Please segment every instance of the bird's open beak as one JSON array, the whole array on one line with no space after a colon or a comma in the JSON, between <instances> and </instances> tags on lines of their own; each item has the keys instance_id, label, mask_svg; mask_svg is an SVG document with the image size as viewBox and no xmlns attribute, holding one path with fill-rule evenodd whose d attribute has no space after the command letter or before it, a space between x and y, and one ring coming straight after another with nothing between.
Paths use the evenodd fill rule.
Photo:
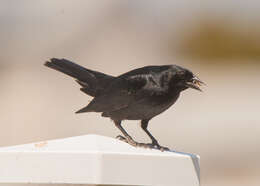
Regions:
<instances>
[{"instance_id":1,"label":"bird's open beak","mask_svg":"<svg viewBox=\"0 0 260 186\"><path fill-rule=\"evenodd\" d=\"M201 85L205 85L205 83L201 81L198 77L194 76L191 80L186 82L185 84L188 88L192 88L202 92L202 90L200 88Z\"/></svg>"}]
</instances>

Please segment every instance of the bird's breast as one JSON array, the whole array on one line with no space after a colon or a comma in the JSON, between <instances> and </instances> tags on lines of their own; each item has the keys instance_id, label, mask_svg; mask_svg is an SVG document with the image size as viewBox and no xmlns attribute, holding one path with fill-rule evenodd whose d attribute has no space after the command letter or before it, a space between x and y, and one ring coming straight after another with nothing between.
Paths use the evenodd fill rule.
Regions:
<instances>
[{"instance_id":1,"label":"bird's breast","mask_svg":"<svg viewBox=\"0 0 260 186\"><path fill-rule=\"evenodd\" d=\"M157 95L149 96L151 97L146 97L136 102L134 102L127 107L116 111L108 114L111 115L107 117L109 117L120 120L135 120L150 119L158 115L166 110L172 105L175 103L179 96L179 92L178 94Z\"/></svg>"}]
</instances>

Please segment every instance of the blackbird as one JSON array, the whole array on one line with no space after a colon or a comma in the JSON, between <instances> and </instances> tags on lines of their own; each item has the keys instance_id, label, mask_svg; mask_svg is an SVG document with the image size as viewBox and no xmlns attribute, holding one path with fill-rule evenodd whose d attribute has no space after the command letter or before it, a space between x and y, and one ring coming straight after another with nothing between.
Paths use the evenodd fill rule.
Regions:
<instances>
[{"instance_id":1,"label":"blackbird","mask_svg":"<svg viewBox=\"0 0 260 186\"><path fill-rule=\"evenodd\" d=\"M66 74L76 79L76 81L81 86L80 90L90 96L94 97L88 105L76 112L77 113L92 112L100 112L103 117L108 117L112 119L116 127L122 132L123 136L118 136L118 139L122 140L134 146L139 146L149 148L153 148L161 150L170 150L166 147L161 146L158 142L148 130L148 122L154 117L163 112L176 102L181 92L189 88L195 89L201 91L200 86L204 83L189 70L176 65L148 66L136 69L123 74L116 77L85 68L66 59L62 59L52 58L44 64L46 66ZM147 144L134 141L121 125L122 120L141 120L141 127L150 138L152 142Z\"/></svg>"}]
</instances>

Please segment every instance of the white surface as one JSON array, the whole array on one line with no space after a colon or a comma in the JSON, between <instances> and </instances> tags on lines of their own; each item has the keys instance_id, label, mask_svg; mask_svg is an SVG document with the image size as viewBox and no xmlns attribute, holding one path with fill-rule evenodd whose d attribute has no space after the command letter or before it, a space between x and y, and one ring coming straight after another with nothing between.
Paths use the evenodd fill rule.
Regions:
<instances>
[{"instance_id":1,"label":"white surface","mask_svg":"<svg viewBox=\"0 0 260 186\"><path fill-rule=\"evenodd\" d=\"M153 150L133 147L116 139L95 135L81 136L36 143L0 148L0 183L63 183L86 184L110 184L133 185L146 185L199 186L199 157L191 154L176 152L162 152L157 150Z\"/></svg>"}]
</instances>

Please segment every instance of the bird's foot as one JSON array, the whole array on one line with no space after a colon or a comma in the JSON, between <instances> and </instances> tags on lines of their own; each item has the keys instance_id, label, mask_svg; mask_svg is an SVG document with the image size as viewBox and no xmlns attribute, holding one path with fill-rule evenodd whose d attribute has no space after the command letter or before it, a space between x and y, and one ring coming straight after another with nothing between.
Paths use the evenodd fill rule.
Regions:
<instances>
[{"instance_id":1,"label":"bird's foot","mask_svg":"<svg viewBox=\"0 0 260 186\"><path fill-rule=\"evenodd\" d=\"M166 147L160 146L159 144L147 143L137 143L137 145L135 146L149 149L154 149L159 150L163 152L164 151L169 151L170 149Z\"/></svg>"},{"instance_id":2,"label":"bird's foot","mask_svg":"<svg viewBox=\"0 0 260 186\"><path fill-rule=\"evenodd\" d=\"M131 138L129 138L129 139L120 135L119 134L116 138L129 144L135 147L138 147L151 148L147 146L149 144L140 143L136 142Z\"/></svg>"},{"instance_id":3,"label":"bird's foot","mask_svg":"<svg viewBox=\"0 0 260 186\"><path fill-rule=\"evenodd\" d=\"M118 139L121 141L125 141L124 142L128 143L127 139L121 135L119 135L115 138Z\"/></svg>"},{"instance_id":4,"label":"bird's foot","mask_svg":"<svg viewBox=\"0 0 260 186\"><path fill-rule=\"evenodd\" d=\"M171 150L167 147L166 147L159 145L159 144L157 141L153 141L150 145L155 149L157 149L163 151L169 151Z\"/></svg>"},{"instance_id":5,"label":"bird's foot","mask_svg":"<svg viewBox=\"0 0 260 186\"><path fill-rule=\"evenodd\" d=\"M167 147L162 146L158 144L156 145L151 144L153 145L153 148L157 149L163 152L164 151L169 151L171 150Z\"/></svg>"},{"instance_id":6,"label":"bird's foot","mask_svg":"<svg viewBox=\"0 0 260 186\"><path fill-rule=\"evenodd\" d=\"M151 149L155 149L163 151L169 151L170 149L166 147L161 146L157 143L140 143L136 142L131 138L129 138L129 139L120 135L116 137L116 138L129 144L136 147L139 147Z\"/></svg>"},{"instance_id":7,"label":"bird's foot","mask_svg":"<svg viewBox=\"0 0 260 186\"><path fill-rule=\"evenodd\" d=\"M119 134L116 138L129 144L136 147L138 146L138 143L135 141L130 137L126 138L128 137L124 137L120 135Z\"/></svg>"},{"instance_id":8,"label":"bird's foot","mask_svg":"<svg viewBox=\"0 0 260 186\"><path fill-rule=\"evenodd\" d=\"M118 139L122 141L127 142L125 137L121 136L123 135L119 135L115 137L117 138L115 139Z\"/></svg>"}]
</instances>

